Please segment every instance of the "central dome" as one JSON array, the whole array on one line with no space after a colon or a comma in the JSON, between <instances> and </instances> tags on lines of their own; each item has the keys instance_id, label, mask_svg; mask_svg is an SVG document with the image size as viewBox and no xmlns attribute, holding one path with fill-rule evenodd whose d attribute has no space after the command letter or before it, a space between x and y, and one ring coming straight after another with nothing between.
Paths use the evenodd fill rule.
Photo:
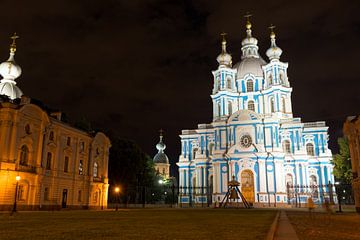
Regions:
<instances>
[{"instance_id":1,"label":"central dome","mask_svg":"<svg viewBox=\"0 0 360 240\"><path fill-rule=\"evenodd\" d=\"M247 58L243 58L241 61L234 65L234 69L238 70L237 71L237 77L238 79L242 78L247 74L252 74L257 77L261 77L265 76L263 74L262 66L266 64L266 62L260 57L254 58L256 57L245 57Z\"/></svg>"}]
</instances>

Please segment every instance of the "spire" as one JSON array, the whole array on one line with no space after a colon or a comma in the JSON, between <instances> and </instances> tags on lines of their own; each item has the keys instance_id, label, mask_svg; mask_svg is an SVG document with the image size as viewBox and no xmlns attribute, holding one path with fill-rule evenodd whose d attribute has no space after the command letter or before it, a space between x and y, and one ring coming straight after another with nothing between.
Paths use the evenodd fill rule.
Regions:
<instances>
[{"instance_id":1,"label":"spire","mask_svg":"<svg viewBox=\"0 0 360 240\"><path fill-rule=\"evenodd\" d=\"M250 17L253 16L249 13L248 13L245 15L244 16L246 19L246 26L245 24L247 31L246 29L247 34L247 38L248 36L250 39L251 35L251 29L252 25L250 21Z\"/></svg>"},{"instance_id":2,"label":"spire","mask_svg":"<svg viewBox=\"0 0 360 240\"><path fill-rule=\"evenodd\" d=\"M276 35L274 31L275 27L275 26L271 24L269 28L270 30L270 37L271 43L270 47L267 51L266 54L269 58L271 60L279 60L282 53L281 47L280 49L276 44Z\"/></svg>"},{"instance_id":3,"label":"spire","mask_svg":"<svg viewBox=\"0 0 360 240\"><path fill-rule=\"evenodd\" d=\"M17 37L16 31L11 38L10 36L10 39L12 39L12 42L10 46L10 53L15 53L16 51L16 39L20 37L18 35Z\"/></svg>"},{"instance_id":4,"label":"spire","mask_svg":"<svg viewBox=\"0 0 360 240\"><path fill-rule=\"evenodd\" d=\"M220 66L223 67L231 67L232 62L232 58L230 54L227 53L226 46L226 39L225 37L227 34L223 32L223 33L220 34L222 39L222 50L221 54L218 55L217 60Z\"/></svg>"},{"instance_id":5,"label":"spire","mask_svg":"<svg viewBox=\"0 0 360 240\"><path fill-rule=\"evenodd\" d=\"M163 142L163 134L164 132L161 128L159 131L159 138L160 138L159 142L156 146L157 150L158 148L159 153L162 152L163 152L163 151L166 147L166 146Z\"/></svg>"},{"instance_id":6,"label":"spire","mask_svg":"<svg viewBox=\"0 0 360 240\"><path fill-rule=\"evenodd\" d=\"M246 31L246 38L243 39L242 44L242 58L248 58L250 57L259 58L258 49L257 43L258 43L257 39L252 36L252 28L251 30L252 25L250 21L251 14L247 13L247 14L243 16L246 18L246 25L245 23Z\"/></svg>"},{"instance_id":7,"label":"spire","mask_svg":"<svg viewBox=\"0 0 360 240\"><path fill-rule=\"evenodd\" d=\"M15 34L9 38L13 41L10 45L10 55L7 61L4 62L0 64L0 73L3 78L0 82L0 95L7 95L10 99L14 99L19 98L24 94L22 92L16 85L15 79L19 77L20 76L22 71L20 66L16 64L14 57L15 56L16 48L16 39L20 37Z\"/></svg>"}]
</instances>

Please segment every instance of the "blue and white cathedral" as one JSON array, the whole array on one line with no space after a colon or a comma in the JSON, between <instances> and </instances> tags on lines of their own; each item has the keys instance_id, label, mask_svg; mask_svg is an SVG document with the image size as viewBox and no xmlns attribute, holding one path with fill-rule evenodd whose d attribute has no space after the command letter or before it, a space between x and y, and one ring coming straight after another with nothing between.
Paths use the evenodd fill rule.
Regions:
<instances>
[{"instance_id":1,"label":"blue and white cathedral","mask_svg":"<svg viewBox=\"0 0 360 240\"><path fill-rule=\"evenodd\" d=\"M270 47L266 52L269 61L264 60L259 54L257 40L252 34L251 23L247 19L246 28L246 36L242 42L242 54L240 62L232 65L232 56L226 51L226 41L224 35L222 41L222 51L217 58L219 65L217 69L213 71L214 83L211 97L213 105L213 121L209 124L199 124L197 129L191 130L182 130L181 139L181 154L179 158L179 182L180 190L179 203L184 204L214 203L222 201L228 190L228 181L234 177L240 184L240 190L249 203L259 206L270 204L280 206L294 201L288 193L288 186L300 185L305 186L319 186L334 182L332 171L333 167L330 161L333 155L328 147L328 128L323 121L317 122L303 123L300 118L293 118L291 98L292 89L287 74L288 63L284 63L279 59L283 51L276 45L274 32L271 28L270 41ZM326 189L320 187L310 194L316 202L323 202ZM304 203L307 199L305 194L300 200Z\"/></svg>"}]
</instances>

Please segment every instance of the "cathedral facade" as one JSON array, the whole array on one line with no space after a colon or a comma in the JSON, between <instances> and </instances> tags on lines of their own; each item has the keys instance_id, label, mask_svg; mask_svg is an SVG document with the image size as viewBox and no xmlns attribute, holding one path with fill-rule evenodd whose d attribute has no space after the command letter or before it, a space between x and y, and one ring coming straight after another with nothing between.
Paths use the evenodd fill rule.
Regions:
<instances>
[{"instance_id":1,"label":"cathedral facade","mask_svg":"<svg viewBox=\"0 0 360 240\"><path fill-rule=\"evenodd\" d=\"M265 52L269 60L265 61L258 52L257 40L252 34L251 24L249 19L246 24L246 36L242 42L242 56L239 62L233 65L231 55L227 53L225 36L222 41L222 51L217 58L219 65L217 69L213 71L213 88L211 96L213 107L213 121L208 124L199 124L197 129L191 130L183 130L181 136L181 152L178 163L179 169L179 183L180 189L179 204L196 204L221 202L228 191L228 182L234 177L240 184L239 189L250 204L261 206L266 205L279 206L296 201L306 202L311 195L316 203L324 202L326 189L319 187L315 192L305 193L296 200L289 192L289 186L319 186L334 182L331 162L332 154L328 146L328 128L323 121L317 122L303 123L300 118L294 117L292 111L291 95L292 91L287 73L288 64L280 60L282 50L276 45L275 34L272 28L270 38L270 48Z\"/></svg>"},{"instance_id":2,"label":"cathedral facade","mask_svg":"<svg viewBox=\"0 0 360 240\"><path fill-rule=\"evenodd\" d=\"M89 209L87 208L101 209L107 207L108 191L108 161L110 141L103 133L90 134L74 127L62 121L60 112L51 113L29 98L24 96L22 92L16 85L15 79L21 75L21 69L14 59L16 48L14 36L13 43L10 48L10 56L8 60L0 64L0 73L3 77L0 82L0 192L0 210L11 210L16 208L20 210L45 210L66 208Z\"/></svg>"}]
</instances>

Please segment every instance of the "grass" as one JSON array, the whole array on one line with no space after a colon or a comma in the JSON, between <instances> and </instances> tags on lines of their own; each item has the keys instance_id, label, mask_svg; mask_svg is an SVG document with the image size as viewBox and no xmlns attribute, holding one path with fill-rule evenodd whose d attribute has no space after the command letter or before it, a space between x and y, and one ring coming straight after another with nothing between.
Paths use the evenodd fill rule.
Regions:
<instances>
[{"instance_id":1,"label":"grass","mask_svg":"<svg viewBox=\"0 0 360 240\"><path fill-rule=\"evenodd\" d=\"M240 209L128 209L130 210L108 211L70 211L48 212L21 212L13 216L4 213L0 215L0 239L6 239L108 239L235 239L264 239L277 211L250 209L252 210Z\"/></svg>"},{"instance_id":2,"label":"grass","mask_svg":"<svg viewBox=\"0 0 360 240\"><path fill-rule=\"evenodd\" d=\"M334 213L330 215L323 213L318 212L314 213L312 218L310 218L309 213L305 212L295 211L287 211L287 215L297 234L300 239L304 239L309 240L313 239L320 240L324 239L329 240L334 239L338 240L339 239L344 240L351 239L360 239L360 216L355 213L344 213L342 214Z\"/></svg>"}]
</instances>

